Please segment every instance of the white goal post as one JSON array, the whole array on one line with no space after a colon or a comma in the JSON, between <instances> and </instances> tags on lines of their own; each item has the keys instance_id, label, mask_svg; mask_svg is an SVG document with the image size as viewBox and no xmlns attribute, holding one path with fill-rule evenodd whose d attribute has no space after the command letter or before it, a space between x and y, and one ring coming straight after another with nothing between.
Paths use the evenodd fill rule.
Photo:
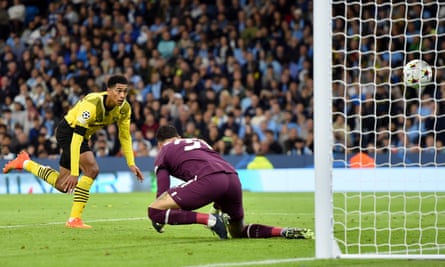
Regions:
<instances>
[{"instance_id":1,"label":"white goal post","mask_svg":"<svg viewBox=\"0 0 445 267\"><path fill-rule=\"evenodd\" d=\"M385 258L418 259L445 259L445 45L445 2L441 0L372 1L362 0L314 0L313 12L314 40L314 141L315 195L315 258ZM424 60L433 68L433 82L422 89L408 88L401 79L403 67L409 61L416 58Z\"/></svg>"}]
</instances>

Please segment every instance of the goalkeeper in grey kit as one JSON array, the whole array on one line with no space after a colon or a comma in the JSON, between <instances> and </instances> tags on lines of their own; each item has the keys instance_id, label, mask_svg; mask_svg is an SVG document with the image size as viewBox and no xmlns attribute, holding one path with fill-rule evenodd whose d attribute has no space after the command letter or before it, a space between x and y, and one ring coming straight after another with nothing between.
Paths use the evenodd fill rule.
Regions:
<instances>
[{"instance_id":1,"label":"goalkeeper in grey kit","mask_svg":"<svg viewBox=\"0 0 445 267\"><path fill-rule=\"evenodd\" d=\"M153 225L158 232L163 232L165 224L175 225L188 224L202 224L207 226L222 239L228 239L227 228L231 238L259 238L282 237L290 239L313 239L314 233L308 228L286 228L256 224L244 224L244 212L242 200L242 187L236 170L227 162L204 141L196 138L181 138L174 127L169 125L159 127L156 136L160 152L156 157L154 170L157 178L157 199L148 206L148 216L152 221ZM221 211L211 214L193 211L212 203ZM179 186L170 188L170 175L171 175L185 182ZM228 221L224 220L223 214L228 216Z\"/></svg>"}]
</instances>

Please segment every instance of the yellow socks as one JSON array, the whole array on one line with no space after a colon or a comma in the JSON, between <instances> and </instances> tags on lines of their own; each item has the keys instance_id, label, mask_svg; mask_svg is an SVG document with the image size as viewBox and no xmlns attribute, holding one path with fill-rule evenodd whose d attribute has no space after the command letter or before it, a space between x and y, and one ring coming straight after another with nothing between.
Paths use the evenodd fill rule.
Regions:
<instances>
[{"instance_id":1,"label":"yellow socks","mask_svg":"<svg viewBox=\"0 0 445 267\"><path fill-rule=\"evenodd\" d=\"M72 208L70 216L70 218L81 218L81 215L84 208L89 198L89 191L94 181L92 178L86 176L82 176L79 180L76 187L74 191L74 196Z\"/></svg>"},{"instance_id":2,"label":"yellow socks","mask_svg":"<svg viewBox=\"0 0 445 267\"><path fill-rule=\"evenodd\" d=\"M70 218L80 218L83 210L89 198L89 192L92 185L94 181L92 178L86 176L82 176L79 180L76 187L74 191L74 195L72 208ZM53 169L48 166L44 166L36 162L31 160L27 160L22 168L40 178L49 184L55 187L55 185L59 175L59 172Z\"/></svg>"},{"instance_id":3,"label":"yellow socks","mask_svg":"<svg viewBox=\"0 0 445 267\"><path fill-rule=\"evenodd\" d=\"M53 169L48 166L44 166L36 162L31 160L27 160L24 164L24 169L29 172L42 179L49 184L53 186L55 186L57 179L59 175L59 172Z\"/></svg>"}]
</instances>

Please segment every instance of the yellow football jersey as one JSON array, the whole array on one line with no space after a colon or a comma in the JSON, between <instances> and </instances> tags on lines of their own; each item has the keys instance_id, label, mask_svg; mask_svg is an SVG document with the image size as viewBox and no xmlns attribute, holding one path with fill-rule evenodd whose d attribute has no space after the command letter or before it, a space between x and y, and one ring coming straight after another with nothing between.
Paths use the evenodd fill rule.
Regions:
<instances>
[{"instance_id":1,"label":"yellow football jersey","mask_svg":"<svg viewBox=\"0 0 445 267\"><path fill-rule=\"evenodd\" d=\"M122 150L129 166L134 165L134 157L132 149L132 141L130 133L130 128L131 106L127 101L124 101L122 105L116 106L111 110L107 110L105 106L105 99L108 94L107 92L101 92L97 93L91 93L87 95L73 106L68 112L65 118L68 123L72 128L81 127L86 129L84 137L86 139L90 139L95 132L110 124L116 123L119 129L119 138L122 148Z\"/></svg>"}]
</instances>

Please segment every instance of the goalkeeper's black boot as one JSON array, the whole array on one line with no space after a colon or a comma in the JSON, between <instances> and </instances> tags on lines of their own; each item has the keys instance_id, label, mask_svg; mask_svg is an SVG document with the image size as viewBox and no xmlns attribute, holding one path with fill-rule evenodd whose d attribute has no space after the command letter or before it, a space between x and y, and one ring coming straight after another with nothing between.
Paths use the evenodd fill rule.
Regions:
<instances>
[{"instance_id":1,"label":"goalkeeper's black boot","mask_svg":"<svg viewBox=\"0 0 445 267\"><path fill-rule=\"evenodd\" d=\"M158 233L163 233L164 231L164 226L166 225L155 222L152 221L152 225Z\"/></svg>"},{"instance_id":2,"label":"goalkeeper's black boot","mask_svg":"<svg viewBox=\"0 0 445 267\"><path fill-rule=\"evenodd\" d=\"M214 226L210 227L210 228L213 232L217 234L220 239L227 239L227 232L226 225L222 216L218 214L211 214L216 218L216 222Z\"/></svg>"}]
</instances>

